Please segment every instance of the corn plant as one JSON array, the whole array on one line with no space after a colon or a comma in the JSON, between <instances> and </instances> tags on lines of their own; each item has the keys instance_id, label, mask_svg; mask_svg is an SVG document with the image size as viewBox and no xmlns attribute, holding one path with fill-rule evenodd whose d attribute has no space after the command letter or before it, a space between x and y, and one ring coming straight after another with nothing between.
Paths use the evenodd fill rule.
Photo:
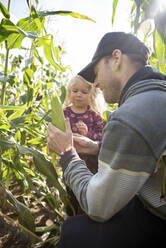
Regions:
<instances>
[{"instance_id":1,"label":"corn plant","mask_svg":"<svg viewBox=\"0 0 166 248\"><path fill-rule=\"evenodd\" d=\"M130 17L131 15L131 32L138 36L141 33L143 37L143 42L151 48L152 54L150 61L150 64L159 69L162 73L166 74L166 33L165 29L166 17L166 8L162 7L162 3L156 0L128 0L131 6ZM113 3L112 26L114 24L114 20L116 16L116 12L119 0L114 0Z\"/></svg>"},{"instance_id":2,"label":"corn plant","mask_svg":"<svg viewBox=\"0 0 166 248\"><path fill-rule=\"evenodd\" d=\"M11 1L9 0L7 9L0 1L0 11L3 15L0 25L0 63L1 67L0 76L0 81L1 85L0 90L0 160L0 184L1 188L4 193L4 199L0 205L1 211L8 208L4 206L10 205L17 215L18 224L31 239L32 244L39 242L43 244L48 242L46 235L52 230L56 230L56 235L50 242L54 244L58 242L60 231L60 225L64 219L65 215L64 208L66 204L70 204L65 189L60 168L55 166L56 161L53 162L47 152L46 139L46 132L48 123L52 121L51 107L55 108L57 113L61 108L61 103L65 97L65 85L71 72L68 66L64 66L61 61L64 52L61 45L54 47L54 38L52 34L48 34L45 25L46 18L51 15L54 16L59 15L90 20L90 18L74 12L68 11L38 11L37 6L31 5L29 0L26 1L30 12L29 16L19 20L16 24L10 20L10 5ZM48 228L48 226L36 227L34 217L29 208L31 201L37 202L53 210L57 214L56 224ZM51 97L56 91L61 100L58 107L54 97L55 106L51 104ZM19 185L20 189L19 195L12 194L12 189L15 185ZM28 39L29 44L25 47L23 40ZM53 122L57 122L57 115L55 115ZM15 50L19 51L16 54Z\"/></svg>"}]
</instances>

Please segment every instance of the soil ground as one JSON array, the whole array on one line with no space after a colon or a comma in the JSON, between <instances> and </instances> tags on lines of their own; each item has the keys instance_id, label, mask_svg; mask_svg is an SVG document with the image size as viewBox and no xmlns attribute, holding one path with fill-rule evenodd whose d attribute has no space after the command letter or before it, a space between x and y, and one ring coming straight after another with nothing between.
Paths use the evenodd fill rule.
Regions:
<instances>
[{"instance_id":1,"label":"soil ground","mask_svg":"<svg viewBox=\"0 0 166 248\"><path fill-rule=\"evenodd\" d=\"M16 213L12 207L12 205L7 203L3 208L1 204L0 206L0 248L55 248L56 246L48 242L44 244L41 244L41 242L36 241L34 246L31 244L29 235L18 225L17 217L18 219L18 217ZM29 208L31 212L35 219L35 226L37 227L41 227L45 226L49 227L53 225L57 225L58 228L59 224L59 221L56 212L49 208L49 206L43 206L43 203L38 203L36 204L32 202L32 203ZM57 231L55 229L45 235L47 235L46 240L54 237L57 236ZM17 195L18 190L17 188L14 188L12 193ZM42 233L36 233L36 236L40 238L41 235L45 234L41 232Z\"/></svg>"}]
</instances>

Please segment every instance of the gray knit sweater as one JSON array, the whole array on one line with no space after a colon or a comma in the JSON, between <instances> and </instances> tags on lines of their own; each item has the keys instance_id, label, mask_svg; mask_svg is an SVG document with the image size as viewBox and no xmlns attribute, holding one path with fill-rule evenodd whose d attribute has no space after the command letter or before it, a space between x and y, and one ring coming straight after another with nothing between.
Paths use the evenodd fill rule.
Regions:
<instances>
[{"instance_id":1,"label":"gray knit sweater","mask_svg":"<svg viewBox=\"0 0 166 248\"><path fill-rule=\"evenodd\" d=\"M103 132L103 137L98 159L99 164L98 173L94 175L87 168L83 160L81 160L74 149L63 156L61 160L61 164L64 171L64 176L66 184L72 189L84 211L93 219L100 222L107 221L120 210L137 194L151 212L160 217L166 219L166 203L160 201L161 191L161 168L155 171L156 163L166 146L166 81L155 79L147 79L131 85L125 92L122 97L120 107L112 114L110 119L106 125Z\"/></svg>"}]
</instances>

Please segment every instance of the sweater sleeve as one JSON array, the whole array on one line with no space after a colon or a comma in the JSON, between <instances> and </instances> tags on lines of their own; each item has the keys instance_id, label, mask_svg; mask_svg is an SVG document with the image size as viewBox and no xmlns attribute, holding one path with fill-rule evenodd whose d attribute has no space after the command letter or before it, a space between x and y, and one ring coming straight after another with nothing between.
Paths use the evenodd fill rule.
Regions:
<instances>
[{"instance_id":1,"label":"sweater sleeve","mask_svg":"<svg viewBox=\"0 0 166 248\"><path fill-rule=\"evenodd\" d=\"M64 172L64 177L67 184L73 191L77 198L81 206L91 219L101 222L107 221L109 219L125 206L132 198L136 194L137 194L149 177L153 170L156 162L149 147L140 134L136 130L117 120L111 120L111 122L107 124L103 136L102 144L99 155L99 167L98 172L94 175L91 174L84 162L80 160L78 156L74 158L68 159L67 166Z\"/></svg>"}]
</instances>

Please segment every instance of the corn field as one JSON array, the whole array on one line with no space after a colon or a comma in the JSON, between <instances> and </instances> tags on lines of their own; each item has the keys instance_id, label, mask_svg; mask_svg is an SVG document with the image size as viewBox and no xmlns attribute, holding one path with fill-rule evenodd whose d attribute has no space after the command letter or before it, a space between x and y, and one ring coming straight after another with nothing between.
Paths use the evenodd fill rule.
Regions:
<instances>
[{"instance_id":1,"label":"corn field","mask_svg":"<svg viewBox=\"0 0 166 248\"><path fill-rule=\"evenodd\" d=\"M0 227L3 247L56 247L60 234L60 228L66 216L65 211L65 206L70 203L65 190L61 168L58 164L55 153L48 156L46 140L46 134L48 123L52 121L56 126L58 121L60 125L59 128L64 129L63 122L58 120L59 113L61 106L57 106L62 104L65 98L66 90L66 85L71 74L71 68L62 64L62 59L64 51L61 45L55 46L55 37L51 34L47 33L46 25L46 21L49 16L55 17L60 14L64 18L67 16L93 21L92 19L75 12L67 11L37 11L38 0L34 0L35 4L31 6L31 1L26 0L29 10L29 16L19 20L17 23L13 23L10 18L10 2L13 0L9 0L6 7L0 2L0 11L2 15L0 26L0 142ZM166 40L166 28L164 20L166 15L160 13L154 14L153 4L156 1L139 1L127 0L132 3L131 14L131 32L136 34L142 30L144 38L146 44L152 36L153 40L153 50L150 63L162 72L166 74L165 58ZM112 26L114 22L114 18L119 15L117 11L118 0L113 0ZM153 30L149 20L153 20L154 24ZM112 110L116 107L109 105L108 109ZM102 115L107 121L107 112ZM55 92L60 100L57 104ZM24 40L28 41L26 46Z\"/></svg>"}]
</instances>

